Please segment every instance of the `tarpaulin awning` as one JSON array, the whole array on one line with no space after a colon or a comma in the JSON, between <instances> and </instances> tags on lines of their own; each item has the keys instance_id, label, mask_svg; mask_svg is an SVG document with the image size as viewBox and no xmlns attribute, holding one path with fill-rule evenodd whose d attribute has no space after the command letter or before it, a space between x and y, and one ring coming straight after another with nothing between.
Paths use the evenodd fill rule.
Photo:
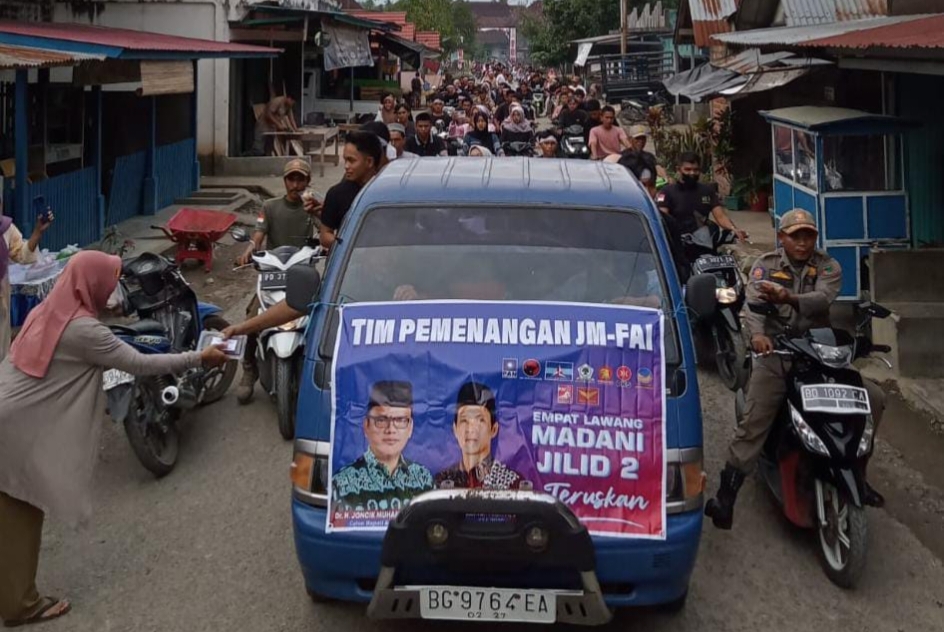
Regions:
<instances>
[{"instance_id":1,"label":"tarpaulin awning","mask_svg":"<svg viewBox=\"0 0 944 632\"><path fill-rule=\"evenodd\" d=\"M365 29L329 21L325 21L322 28L328 37L328 43L324 49L324 67L326 71L359 66L373 66L373 60L370 49L369 32Z\"/></svg>"},{"instance_id":2,"label":"tarpaulin awning","mask_svg":"<svg viewBox=\"0 0 944 632\"><path fill-rule=\"evenodd\" d=\"M696 102L715 96L735 97L768 90L783 86L803 76L815 67L833 63L825 60L797 56L792 53L780 52L763 54L757 49L750 49L719 61L704 64L688 71L674 75L663 82L670 94L686 97Z\"/></svg>"},{"instance_id":3,"label":"tarpaulin awning","mask_svg":"<svg viewBox=\"0 0 944 632\"><path fill-rule=\"evenodd\" d=\"M380 33L377 38L380 43L391 52L402 60L408 63L414 67L419 67L421 62L422 57L426 48L421 44L404 39L388 33Z\"/></svg>"}]
</instances>

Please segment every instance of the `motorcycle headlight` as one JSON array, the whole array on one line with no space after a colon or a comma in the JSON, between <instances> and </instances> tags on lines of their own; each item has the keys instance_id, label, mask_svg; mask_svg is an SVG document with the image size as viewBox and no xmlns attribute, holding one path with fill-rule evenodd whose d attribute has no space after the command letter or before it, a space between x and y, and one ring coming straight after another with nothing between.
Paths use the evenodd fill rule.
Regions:
<instances>
[{"instance_id":1,"label":"motorcycle headlight","mask_svg":"<svg viewBox=\"0 0 944 632\"><path fill-rule=\"evenodd\" d=\"M825 456L829 456L829 452L826 446L811 427L805 421L792 404L789 405L791 420L793 425L805 446L812 451Z\"/></svg>"},{"instance_id":2,"label":"motorcycle headlight","mask_svg":"<svg viewBox=\"0 0 944 632\"><path fill-rule=\"evenodd\" d=\"M866 415L866 422L864 431L857 450L857 456L860 457L870 452L872 448L874 433L874 421L872 415Z\"/></svg>"},{"instance_id":3,"label":"motorcycle headlight","mask_svg":"<svg viewBox=\"0 0 944 632\"><path fill-rule=\"evenodd\" d=\"M851 363L853 356L853 349L851 345L839 346L831 346L813 342L810 344L822 362L828 366L836 368L841 368L847 366Z\"/></svg>"},{"instance_id":4,"label":"motorcycle headlight","mask_svg":"<svg viewBox=\"0 0 944 632\"><path fill-rule=\"evenodd\" d=\"M721 304L732 304L736 302L738 298L738 292L733 288L716 288L716 299Z\"/></svg>"},{"instance_id":5,"label":"motorcycle headlight","mask_svg":"<svg viewBox=\"0 0 944 632\"><path fill-rule=\"evenodd\" d=\"M589 153L589 150L587 146L583 146L581 149L581 153Z\"/></svg>"}]
</instances>

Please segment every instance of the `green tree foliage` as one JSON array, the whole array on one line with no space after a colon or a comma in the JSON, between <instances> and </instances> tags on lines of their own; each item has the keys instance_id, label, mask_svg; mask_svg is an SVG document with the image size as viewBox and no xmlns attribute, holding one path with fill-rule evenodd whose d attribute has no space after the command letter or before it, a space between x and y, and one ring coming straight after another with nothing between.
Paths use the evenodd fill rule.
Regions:
<instances>
[{"instance_id":1,"label":"green tree foliage","mask_svg":"<svg viewBox=\"0 0 944 632\"><path fill-rule=\"evenodd\" d=\"M544 65L558 65L570 60L568 54L571 40L602 35L620 29L620 0L544 0L543 16L525 15L521 22L522 34L530 41L532 59L537 63ZM649 0L628 0L629 12L635 7L641 8Z\"/></svg>"},{"instance_id":2,"label":"green tree foliage","mask_svg":"<svg viewBox=\"0 0 944 632\"><path fill-rule=\"evenodd\" d=\"M469 46L474 42L475 30L474 18L467 2L463 0L401 0L386 5L386 9L392 11L406 11L408 22L415 23L417 30L440 32L443 51L448 54L463 45Z\"/></svg>"}]
</instances>

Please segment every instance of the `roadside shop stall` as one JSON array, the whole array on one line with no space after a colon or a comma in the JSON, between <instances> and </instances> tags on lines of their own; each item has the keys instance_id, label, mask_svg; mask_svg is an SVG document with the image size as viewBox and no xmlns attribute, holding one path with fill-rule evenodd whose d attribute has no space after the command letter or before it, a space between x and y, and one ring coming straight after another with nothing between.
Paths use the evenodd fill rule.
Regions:
<instances>
[{"instance_id":1,"label":"roadside shop stall","mask_svg":"<svg viewBox=\"0 0 944 632\"><path fill-rule=\"evenodd\" d=\"M774 188L772 213L775 227L783 214L794 208L801 208L813 214L819 227L819 246L839 262L844 272L839 300L860 301L868 287L867 261L871 247L904 248L910 246L910 231L908 195L904 185L902 141L903 133L914 126L912 122L899 118L845 108L802 106L759 112L770 123L773 142Z\"/></svg>"}]
</instances>

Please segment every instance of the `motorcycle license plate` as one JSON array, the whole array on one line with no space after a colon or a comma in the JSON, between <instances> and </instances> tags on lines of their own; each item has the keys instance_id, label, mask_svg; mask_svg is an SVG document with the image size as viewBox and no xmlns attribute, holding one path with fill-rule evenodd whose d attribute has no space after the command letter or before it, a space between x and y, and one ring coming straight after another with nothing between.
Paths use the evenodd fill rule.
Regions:
<instances>
[{"instance_id":1,"label":"motorcycle license plate","mask_svg":"<svg viewBox=\"0 0 944 632\"><path fill-rule=\"evenodd\" d=\"M871 413L870 403L866 389L858 387L833 384L822 384L818 385L803 385L801 392L802 404L805 411L810 412L824 412L838 414L867 414Z\"/></svg>"},{"instance_id":2,"label":"motorcycle license plate","mask_svg":"<svg viewBox=\"0 0 944 632\"><path fill-rule=\"evenodd\" d=\"M425 619L456 620L486 622L511 622L554 623L556 619L556 593L548 591L448 586L420 587L420 615Z\"/></svg>"},{"instance_id":3,"label":"motorcycle license plate","mask_svg":"<svg viewBox=\"0 0 944 632\"><path fill-rule=\"evenodd\" d=\"M260 273L260 284L262 289L267 290L273 290L284 289L286 286L286 279L287 273L284 271L265 271Z\"/></svg>"},{"instance_id":4,"label":"motorcycle license plate","mask_svg":"<svg viewBox=\"0 0 944 632\"><path fill-rule=\"evenodd\" d=\"M730 255L708 255L697 258L697 262L700 268L703 269L729 267L737 267L736 259Z\"/></svg>"},{"instance_id":5,"label":"motorcycle license plate","mask_svg":"<svg viewBox=\"0 0 944 632\"><path fill-rule=\"evenodd\" d=\"M103 390L106 392L120 385L133 382L135 379L134 375L115 369L105 370L103 374Z\"/></svg>"}]
</instances>

